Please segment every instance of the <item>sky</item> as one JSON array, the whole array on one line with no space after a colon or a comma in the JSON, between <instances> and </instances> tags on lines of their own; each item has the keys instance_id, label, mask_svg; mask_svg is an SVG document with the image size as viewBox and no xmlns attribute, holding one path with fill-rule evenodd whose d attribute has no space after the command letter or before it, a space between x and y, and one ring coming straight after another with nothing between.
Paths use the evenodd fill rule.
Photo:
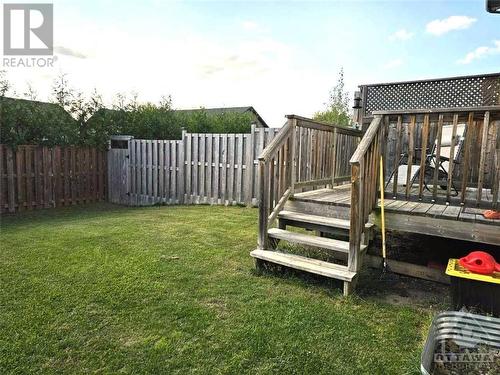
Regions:
<instances>
[{"instance_id":1,"label":"sky","mask_svg":"<svg viewBox=\"0 0 500 375\"><path fill-rule=\"evenodd\" d=\"M54 4L54 43L57 60L53 68L4 68L19 97L29 84L37 91L39 100L47 100L54 77L65 73L72 86L86 93L94 89L103 95L106 105L111 105L116 93L137 93L140 101L158 102L163 95L172 95L174 108L186 108L236 106L253 106L272 127L282 126L286 114L309 116L322 109L342 67L345 72L346 89L352 94L359 84L500 72L500 15L487 14L484 1L274 1L195 1L123 0L119 1L103 0L68 1L56 0Z\"/></svg>"}]
</instances>

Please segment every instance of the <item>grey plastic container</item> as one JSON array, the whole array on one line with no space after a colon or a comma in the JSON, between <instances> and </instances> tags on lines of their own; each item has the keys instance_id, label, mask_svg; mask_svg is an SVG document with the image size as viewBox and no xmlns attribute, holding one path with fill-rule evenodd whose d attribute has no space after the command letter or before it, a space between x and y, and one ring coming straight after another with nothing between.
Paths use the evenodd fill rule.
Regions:
<instances>
[{"instance_id":1,"label":"grey plastic container","mask_svg":"<svg viewBox=\"0 0 500 375\"><path fill-rule=\"evenodd\" d=\"M487 317L480 315L462 312L450 311L438 314L433 320L421 357L421 373L425 375L431 375L431 370L434 359L434 354L437 346L441 340L452 340L461 347L474 348L478 345L484 345L493 349L500 350L500 318Z\"/></svg>"}]
</instances>

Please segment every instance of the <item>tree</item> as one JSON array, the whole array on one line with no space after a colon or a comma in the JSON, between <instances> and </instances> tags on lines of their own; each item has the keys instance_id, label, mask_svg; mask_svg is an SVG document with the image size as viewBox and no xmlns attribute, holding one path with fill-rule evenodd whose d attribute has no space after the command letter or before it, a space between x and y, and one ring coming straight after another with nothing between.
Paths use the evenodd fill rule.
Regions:
<instances>
[{"instance_id":1,"label":"tree","mask_svg":"<svg viewBox=\"0 0 500 375\"><path fill-rule=\"evenodd\" d=\"M345 90L344 75L344 71L341 67L338 77L337 82L330 92L329 97L329 101L324 105L326 106L325 110L316 112L313 117L314 119L331 123L338 125L350 126L352 122L349 105L349 93Z\"/></svg>"},{"instance_id":2,"label":"tree","mask_svg":"<svg viewBox=\"0 0 500 375\"><path fill-rule=\"evenodd\" d=\"M8 80L6 71L4 70L0 70L0 98L5 96L5 94L9 91L10 87L10 84Z\"/></svg>"},{"instance_id":3,"label":"tree","mask_svg":"<svg viewBox=\"0 0 500 375\"><path fill-rule=\"evenodd\" d=\"M38 97L38 92L33 87L31 83L29 81L26 86L26 89L24 93L23 94L25 99L33 101L36 101Z\"/></svg>"},{"instance_id":4,"label":"tree","mask_svg":"<svg viewBox=\"0 0 500 375\"><path fill-rule=\"evenodd\" d=\"M51 101L59 105L66 110L70 107L72 98L74 92L69 85L66 75L67 74L61 73L53 82L51 90L52 94Z\"/></svg>"}]
</instances>

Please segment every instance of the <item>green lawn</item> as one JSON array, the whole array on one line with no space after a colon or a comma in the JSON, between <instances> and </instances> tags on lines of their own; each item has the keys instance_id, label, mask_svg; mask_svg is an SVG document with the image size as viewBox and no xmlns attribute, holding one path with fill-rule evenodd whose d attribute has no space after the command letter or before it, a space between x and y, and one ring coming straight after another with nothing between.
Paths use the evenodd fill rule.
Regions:
<instances>
[{"instance_id":1,"label":"green lawn","mask_svg":"<svg viewBox=\"0 0 500 375\"><path fill-rule=\"evenodd\" d=\"M237 207L171 207L125 208L108 205L98 205L85 208L56 209L2 218L0 264L0 373L158 373L303 374L419 374L420 353L432 314L430 310L389 305L370 298L342 297L339 288L290 276L258 275L248 254L256 244L257 210Z\"/></svg>"}]
</instances>

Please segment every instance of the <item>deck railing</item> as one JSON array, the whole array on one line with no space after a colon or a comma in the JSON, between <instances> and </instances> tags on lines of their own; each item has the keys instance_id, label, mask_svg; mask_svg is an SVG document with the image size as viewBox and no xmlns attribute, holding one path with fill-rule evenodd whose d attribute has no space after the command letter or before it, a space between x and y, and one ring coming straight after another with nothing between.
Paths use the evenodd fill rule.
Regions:
<instances>
[{"instance_id":1,"label":"deck railing","mask_svg":"<svg viewBox=\"0 0 500 375\"><path fill-rule=\"evenodd\" d=\"M350 160L352 170L351 179L351 197L350 220L350 242L348 260L348 266L350 271L358 272L360 247L362 240L363 232L370 213L375 207L377 203L378 180L380 154L383 154L384 142L384 129L382 116L376 116L371 123L354 154Z\"/></svg>"},{"instance_id":2,"label":"deck railing","mask_svg":"<svg viewBox=\"0 0 500 375\"><path fill-rule=\"evenodd\" d=\"M500 106L471 108L443 109L432 111L402 111L374 112L380 116L384 116L387 137L386 142L386 162L385 169L387 178L385 191L388 196L393 198L454 205L464 205L491 208L497 207L500 174L499 169L500 135ZM406 170L406 180L402 185L400 176L401 164Z\"/></svg>"},{"instance_id":3,"label":"deck railing","mask_svg":"<svg viewBox=\"0 0 500 375\"><path fill-rule=\"evenodd\" d=\"M351 159L352 171L350 257L354 259L360 248L361 238L365 224L371 211L376 208L379 191L378 176L380 155L384 158L385 181L384 191L386 197L400 200L491 208L499 208L500 168L500 105L483 107L439 109L440 110L410 110L374 112L374 117L358 148Z\"/></svg>"},{"instance_id":4,"label":"deck railing","mask_svg":"<svg viewBox=\"0 0 500 375\"><path fill-rule=\"evenodd\" d=\"M267 230L273 223L289 198L298 190L330 185L350 180L350 166L348 162L349 158L354 152L363 133L358 130L317 121L294 115L289 115L284 126L262 153L259 157L259 239L258 244L260 249L267 249L268 245Z\"/></svg>"}]
</instances>

